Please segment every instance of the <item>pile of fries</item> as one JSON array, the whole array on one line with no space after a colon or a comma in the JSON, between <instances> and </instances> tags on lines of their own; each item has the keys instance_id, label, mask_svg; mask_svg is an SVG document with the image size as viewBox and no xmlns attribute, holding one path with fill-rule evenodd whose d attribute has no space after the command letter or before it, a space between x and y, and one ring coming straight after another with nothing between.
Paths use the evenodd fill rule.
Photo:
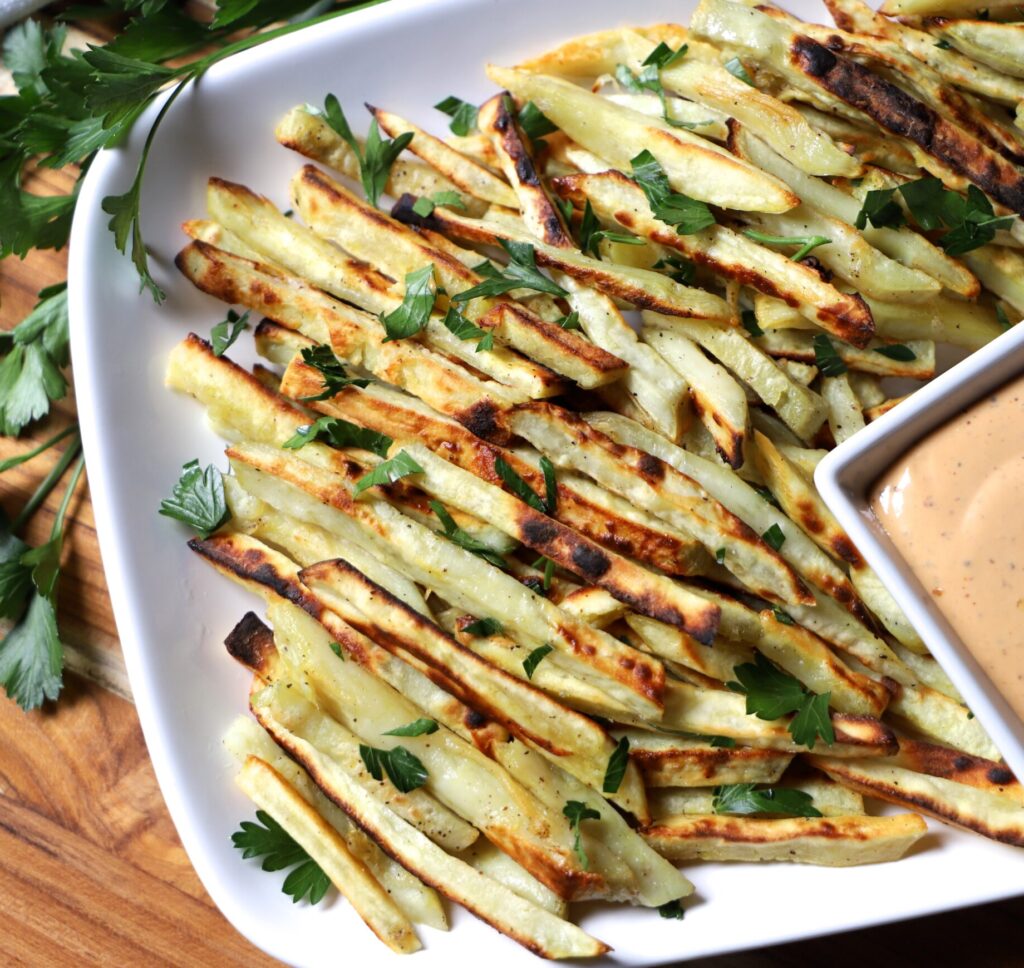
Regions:
<instances>
[{"instance_id":1,"label":"pile of fries","mask_svg":"<svg viewBox=\"0 0 1024 968\"><path fill-rule=\"evenodd\" d=\"M816 494L812 472L826 450L900 402L885 378L925 381L934 375L936 342L974 350L1024 314L1024 223L1023 173L1021 25L949 19L937 0L894 0L891 20L856 0L828 0L839 28L802 23L772 6L702 0L690 24L615 30L578 38L516 68L487 68L499 88L464 134L442 138L376 107L370 138L410 136L385 177L390 216L357 192L366 141L345 138L328 111L296 106L277 126L278 142L311 160L291 180L292 214L242 185L210 179L207 220L190 221L177 266L202 291L261 316L254 341L268 364L247 372L192 334L170 356L167 384L197 399L228 446L227 524L191 546L217 570L264 597L268 623L248 613L227 639L228 652L253 672L250 711L228 734L243 790L307 850L374 932L396 952L420 947L412 924L446 927L442 894L537 953L550 958L597 956L609 948L566 919L567 902L594 897L671 910L693 889L674 863L700 859L848 865L896 860L927 831L921 814L1024 847L1024 791L904 616ZM868 192L895 188L928 173L956 192L981 191L1000 220L991 240L955 258L910 217L881 228L859 217ZM662 202L711 215L697 230L659 218L637 169L652 162L664 181ZM772 715L753 697L753 676L782 683L795 700ZM424 323L403 336L392 331L426 299ZM544 137L524 133L524 107L546 119ZM868 814L863 797L885 800L911 812ZM728 810L738 786L756 805Z\"/></svg>"}]
</instances>

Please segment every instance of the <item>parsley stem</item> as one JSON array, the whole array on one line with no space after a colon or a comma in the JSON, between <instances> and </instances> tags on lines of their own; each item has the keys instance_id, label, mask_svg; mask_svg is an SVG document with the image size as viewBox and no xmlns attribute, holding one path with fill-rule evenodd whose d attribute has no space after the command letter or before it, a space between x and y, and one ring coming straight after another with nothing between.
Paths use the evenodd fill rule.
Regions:
<instances>
[{"instance_id":1,"label":"parsley stem","mask_svg":"<svg viewBox=\"0 0 1024 968\"><path fill-rule=\"evenodd\" d=\"M77 424L72 424L52 437L31 450L10 458L0 463L0 474L30 460L42 453L66 437L78 430Z\"/></svg>"},{"instance_id":2,"label":"parsley stem","mask_svg":"<svg viewBox=\"0 0 1024 968\"><path fill-rule=\"evenodd\" d=\"M51 542L62 534L65 517L72 497L85 466L84 453L78 459L56 515L50 537Z\"/></svg>"},{"instance_id":3,"label":"parsley stem","mask_svg":"<svg viewBox=\"0 0 1024 968\"><path fill-rule=\"evenodd\" d=\"M68 467L79 453L81 449L81 439L76 435L75 441L63 452L55 465L39 485L35 491L11 525L11 533L16 533L28 520L38 507L42 504L59 481Z\"/></svg>"},{"instance_id":4,"label":"parsley stem","mask_svg":"<svg viewBox=\"0 0 1024 968\"><path fill-rule=\"evenodd\" d=\"M327 21L354 12L379 5L387 0L368 0L368 2L331 11L313 18L289 23L269 31L254 33L238 40L188 66L198 68L193 76L197 78L215 63L232 55L268 41Z\"/></svg>"},{"instance_id":5,"label":"parsley stem","mask_svg":"<svg viewBox=\"0 0 1024 968\"><path fill-rule=\"evenodd\" d=\"M799 262L804 258L814 249L822 245L828 244L833 240L821 235L797 237L790 237L771 235L749 229L744 231L744 235L761 244L782 245L800 245L799 249L790 257L792 261Z\"/></svg>"}]
</instances>

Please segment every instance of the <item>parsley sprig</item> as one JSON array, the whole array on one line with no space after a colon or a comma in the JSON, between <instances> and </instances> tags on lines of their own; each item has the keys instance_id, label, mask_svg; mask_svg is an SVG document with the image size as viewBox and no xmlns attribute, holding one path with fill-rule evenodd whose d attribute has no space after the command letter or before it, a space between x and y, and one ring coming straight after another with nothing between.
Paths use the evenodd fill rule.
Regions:
<instances>
[{"instance_id":1,"label":"parsley sprig","mask_svg":"<svg viewBox=\"0 0 1024 968\"><path fill-rule=\"evenodd\" d=\"M119 251L129 249L141 283L159 303L165 296L151 275L140 223L142 187L155 135L176 98L215 63L277 37L348 12L355 4L345 2L341 8L308 20L309 0L220 0L214 21L204 26L159 0L125 1L122 7L133 16L125 30L106 46L62 53L68 27L26 20L5 33L2 58L12 72L18 94L3 98L0 120L0 258L25 255L32 249L59 249L67 243L82 176L97 150L119 144L149 105L172 85L148 132L134 179L125 194L105 197L102 204ZM68 363L66 297L63 283L42 292L36 309L11 333L0 337L0 401L0 433L14 435L49 411L49 404L65 395L66 384L60 370ZM79 180L68 195L39 196L22 188L22 172L29 163L54 170L77 164ZM183 64L167 66L162 62L213 47L209 53ZM288 17L292 21L270 30L263 29ZM239 36L239 30L255 31Z\"/></svg>"},{"instance_id":2,"label":"parsley sprig","mask_svg":"<svg viewBox=\"0 0 1024 968\"><path fill-rule=\"evenodd\" d=\"M714 788L713 810L717 814L747 815L756 814L779 814L803 817L819 817L823 814L813 806L812 797L804 791L788 788L765 788L759 789L753 783L731 784Z\"/></svg>"},{"instance_id":3,"label":"parsley sprig","mask_svg":"<svg viewBox=\"0 0 1024 968\"><path fill-rule=\"evenodd\" d=\"M299 398L303 402L314 402L328 399L334 396L347 386L366 387L372 380L348 376L346 369L328 344L319 344L314 346L304 347L301 351L301 358L305 364L319 371L323 379L323 387L320 393Z\"/></svg>"},{"instance_id":4,"label":"parsley sprig","mask_svg":"<svg viewBox=\"0 0 1024 968\"><path fill-rule=\"evenodd\" d=\"M863 230L869 221L875 227L900 227L906 220L903 210L895 200L895 192L899 192L916 223L924 231L945 230L937 241L949 256L962 255L994 240L996 229L1008 228L1016 216L997 216L987 196L977 186L969 185L965 196L945 188L941 180L933 176L926 176L889 189L867 191L855 224Z\"/></svg>"},{"instance_id":5,"label":"parsley sprig","mask_svg":"<svg viewBox=\"0 0 1024 968\"><path fill-rule=\"evenodd\" d=\"M51 403L66 396L67 383L60 370L69 363L69 343L66 282L41 290L36 306L22 322L11 331L0 334L0 350L6 354L0 364L0 434L16 436L31 422L44 416L49 410ZM3 209L5 213L0 222L6 222L9 210ZM0 235L5 230L0 224Z\"/></svg>"},{"instance_id":6,"label":"parsley sprig","mask_svg":"<svg viewBox=\"0 0 1024 968\"><path fill-rule=\"evenodd\" d=\"M362 146L353 133L339 101L333 93L327 93L322 110L307 104L307 110L322 117L331 128L344 140L354 154L359 166L361 184L371 205L376 207L385 188L393 164L412 140L413 132L404 132L391 141L382 137L375 117L371 122L365 142Z\"/></svg>"},{"instance_id":7,"label":"parsley sprig","mask_svg":"<svg viewBox=\"0 0 1024 968\"><path fill-rule=\"evenodd\" d=\"M800 681L779 669L758 652L753 663L744 663L734 669L737 681L726 682L728 689L746 696L746 712L764 720L774 720L795 712L787 727L795 742L813 749L819 738L830 746L836 741L829 714L830 693L816 694L807 691Z\"/></svg>"},{"instance_id":8,"label":"parsley sprig","mask_svg":"<svg viewBox=\"0 0 1024 968\"><path fill-rule=\"evenodd\" d=\"M600 813L583 802L569 799L563 807L563 814L569 821L574 838L573 849L584 871L589 869L589 860L582 842L582 836L581 825L584 820L601 818Z\"/></svg>"},{"instance_id":9,"label":"parsley sprig","mask_svg":"<svg viewBox=\"0 0 1024 968\"><path fill-rule=\"evenodd\" d=\"M273 872L293 868L286 877L281 891L291 897L295 904L306 897L313 906L322 900L331 884L325 872L274 818L264 811L258 809L255 821L241 821L240 829L231 835L232 844L242 852L245 859L262 857L262 871Z\"/></svg>"},{"instance_id":10,"label":"parsley sprig","mask_svg":"<svg viewBox=\"0 0 1024 968\"><path fill-rule=\"evenodd\" d=\"M487 277L479 284L452 296L452 302L459 303L480 297L500 295L516 289L528 289L566 297L566 291L540 272L536 266L535 250L532 244L507 240L498 240L509 256L510 261L504 268L504 272L494 269L488 261L474 267L474 271Z\"/></svg>"},{"instance_id":11,"label":"parsley sprig","mask_svg":"<svg viewBox=\"0 0 1024 968\"><path fill-rule=\"evenodd\" d=\"M647 197L653 215L662 222L675 226L678 234L694 234L716 223L715 217L706 203L672 190L663 167L649 150L645 149L631 160L632 177Z\"/></svg>"},{"instance_id":12,"label":"parsley sprig","mask_svg":"<svg viewBox=\"0 0 1024 968\"><path fill-rule=\"evenodd\" d=\"M194 458L183 466L181 476L174 486L171 497L161 501L159 513L187 524L205 539L227 521L230 516L225 497L222 473L212 465L202 468Z\"/></svg>"},{"instance_id":13,"label":"parsley sprig","mask_svg":"<svg viewBox=\"0 0 1024 968\"><path fill-rule=\"evenodd\" d=\"M0 643L0 687L26 711L36 708L46 700L56 700L62 688L63 652L56 621L56 592L59 576L66 514L84 466L76 427L58 434L39 447L4 464L3 470L29 460L71 434L73 439L12 523L0 509L0 618L13 620L15 624ZM54 520L48 541L37 547L31 547L15 535L51 492L74 461L75 466Z\"/></svg>"}]
</instances>

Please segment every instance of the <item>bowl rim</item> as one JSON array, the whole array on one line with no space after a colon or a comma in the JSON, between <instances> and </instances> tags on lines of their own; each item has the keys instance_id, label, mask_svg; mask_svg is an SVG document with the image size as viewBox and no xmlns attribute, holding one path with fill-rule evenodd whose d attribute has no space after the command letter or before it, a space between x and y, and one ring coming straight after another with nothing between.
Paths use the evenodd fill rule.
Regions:
<instances>
[{"instance_id":1,"label":"bowl rim","mask_svg":"<svg viewBox=\"0 0 1024 968\"><path fill-rule=\"evenodd\" d=\"M884 584L1003 755L1005 761L1017 776L1024 776L1024 724L938 608L869 508L869 489L896 459L934 430L954 418L989 393L1024 373L1024 323L1013 327L919 389L907 399L830 452L817 466L813 477L821 497Z\"/></svg>"}]
</instances>

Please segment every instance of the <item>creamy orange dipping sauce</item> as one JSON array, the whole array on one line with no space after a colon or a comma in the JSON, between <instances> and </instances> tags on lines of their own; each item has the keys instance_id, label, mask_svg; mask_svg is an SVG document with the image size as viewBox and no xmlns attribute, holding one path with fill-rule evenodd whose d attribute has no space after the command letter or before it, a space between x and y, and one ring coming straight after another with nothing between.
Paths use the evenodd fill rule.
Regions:
<instances>
[{"instance_id":1,"label":"creamy orange dipping sauce","mask_svg":"<svg viewBox=\"0 0 1024 968\"><path fill-rule=\"evenodd\" d=\"M1024 720L1024 376L1000 388L917 444L876 482L871 499L871 508L903 557L935 601L938 607L1017 714Z\"/></svg>"}]
</instances>

